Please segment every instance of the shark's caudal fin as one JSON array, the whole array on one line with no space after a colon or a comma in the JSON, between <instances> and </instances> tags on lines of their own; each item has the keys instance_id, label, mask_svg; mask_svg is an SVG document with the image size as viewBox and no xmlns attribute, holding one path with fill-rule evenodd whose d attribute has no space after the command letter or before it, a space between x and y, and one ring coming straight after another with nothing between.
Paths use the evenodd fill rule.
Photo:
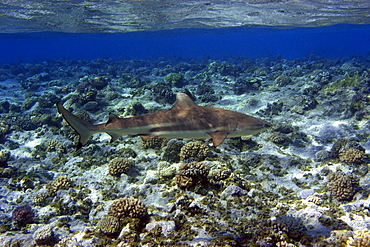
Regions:
<instances>
[{"instance_id":1,"label":"shark's caudal fin","mask_svg":"<svg viewBox=\"0 0 370 247\"><path fill-rule=\"evenodd\" d=\"M56 104L58 111L68 123L79 135L79 141L77 145L77 150L81 148L95 132L94 133L94 129L93 124L92 124L84 120L83 120L67 111L63 106L62 104L58 103L56 103Z\"/></svg>"}]
</instances>

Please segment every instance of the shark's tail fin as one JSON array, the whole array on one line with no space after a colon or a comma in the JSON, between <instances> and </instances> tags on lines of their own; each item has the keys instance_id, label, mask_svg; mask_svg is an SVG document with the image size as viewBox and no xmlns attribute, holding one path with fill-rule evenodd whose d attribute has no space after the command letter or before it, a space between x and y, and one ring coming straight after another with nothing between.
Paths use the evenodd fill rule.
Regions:
<instances>
[{"instance_id":1,"label":"shark's tail fin","mask_svg":"<svg viewBox=\"0 0 370 247\"><path fill-rule=\"evenodd\" d=\"M58 103L56 103L56 104L58 111L68 123L79 135L79 141L77 145L77 150L81 148L95 132L94 129L94 125L72 114L64 108L62 104Z\"/></svg>"}]
</instances>

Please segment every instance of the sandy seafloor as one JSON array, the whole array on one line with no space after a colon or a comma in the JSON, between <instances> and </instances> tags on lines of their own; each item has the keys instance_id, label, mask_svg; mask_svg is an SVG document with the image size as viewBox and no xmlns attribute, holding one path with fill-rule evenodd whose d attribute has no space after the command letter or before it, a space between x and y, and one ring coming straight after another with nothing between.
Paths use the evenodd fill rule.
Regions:
<instances>
[{"instance_id":1,"label":"sandy seafloor","mask_svg":"<svg viewBox=\"0 0 370 247\"><path fill-rule=\"evenodd\" d=\"M307 58L286 60L277 56L252 59L237 57L192 59L172 57L153 60L114 60L103 58L91 61L79 60L53 60L37 63L3 65L0 69L1 100L0 161L0 246L304 246L370 246L370 176L369 172L370 126L370 56L325 58L313 55ZM74 143L76 135L57 112L55 102L61 102L70 111L94 123L107 122L109 112L123 117L169 109L174 101L173 92L191 92L196 104L238 111L271 122L273 127L254 136L228 139L217 148L212 147L211 140L159 140L143 143L139 137L125 136L111 143L108 134L97 134L77 152ZM147 215L142 217L129 212L137 210L134 204L120 220L106 220L109 207L115 200L131 196L145 204ZM132 165L119 176L110 174L109 165L114 158L125 158L132 161ZM189 170L184 173L184 163L201 162ZM187 179L192 182L180 184Z\"/></svg>"}]
</instances>

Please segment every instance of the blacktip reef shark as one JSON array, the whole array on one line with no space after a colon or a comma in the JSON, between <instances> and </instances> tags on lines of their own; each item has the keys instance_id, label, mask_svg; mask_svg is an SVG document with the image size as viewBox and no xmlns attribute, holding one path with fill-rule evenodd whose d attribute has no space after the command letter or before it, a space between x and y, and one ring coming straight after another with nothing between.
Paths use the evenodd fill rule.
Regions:
<instances>
[{"instance_id":1,"label":"blacktip reef shark","mask_svg":"<svg viewBox=\"0 0 370 247\"><path fill-rule=\"evenodd\" d=\"M61 103L56 104L58 111L68 123L79 135L79 141L76 149L80 149L94 133L105 132L111 136L113 142L123 135L139 135L144 141L155 137L172 138L203 139L212 138L213 145L217 147L228 137L238 137L248 135L252 135L271 127L271 124L263 120L238 112L218 108L198 106L189 96L183 93L177 93L175 103L171 109L127 118L120 118L113 114L109 114L109 118L106 123L94 125L74 115L65 109Z\"/></svg>"}]
</instances>

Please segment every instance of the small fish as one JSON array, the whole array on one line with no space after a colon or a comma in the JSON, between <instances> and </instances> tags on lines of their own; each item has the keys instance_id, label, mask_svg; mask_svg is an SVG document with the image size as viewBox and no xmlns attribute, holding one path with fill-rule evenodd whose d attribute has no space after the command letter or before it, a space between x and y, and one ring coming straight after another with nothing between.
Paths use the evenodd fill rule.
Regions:
<instances>
[{"instance_id":1,"label":"small fish","mask_svg":"<svg viewBox=\"0 0 370 247\"><path fill-rule=\"evenodd\" d=\"M79 135L79 141L76 149L80 149L94 133L105 132L111 136L113 142L123 135L139 135L144 141L154 137L175 138L204 139L212 138L213 145L217 147L228 137L236 137L255 134L271 127L271 124L260 119L238 112L218 108L198 106L191 100L189 96L183 93L177 93L175 103L171 109L127 118L121 118L111 113L106 123L94 125L86 121L81 119L67 111L60 102L56 104L58 111L68 123Z\"/></svg>"}]
</instances>

